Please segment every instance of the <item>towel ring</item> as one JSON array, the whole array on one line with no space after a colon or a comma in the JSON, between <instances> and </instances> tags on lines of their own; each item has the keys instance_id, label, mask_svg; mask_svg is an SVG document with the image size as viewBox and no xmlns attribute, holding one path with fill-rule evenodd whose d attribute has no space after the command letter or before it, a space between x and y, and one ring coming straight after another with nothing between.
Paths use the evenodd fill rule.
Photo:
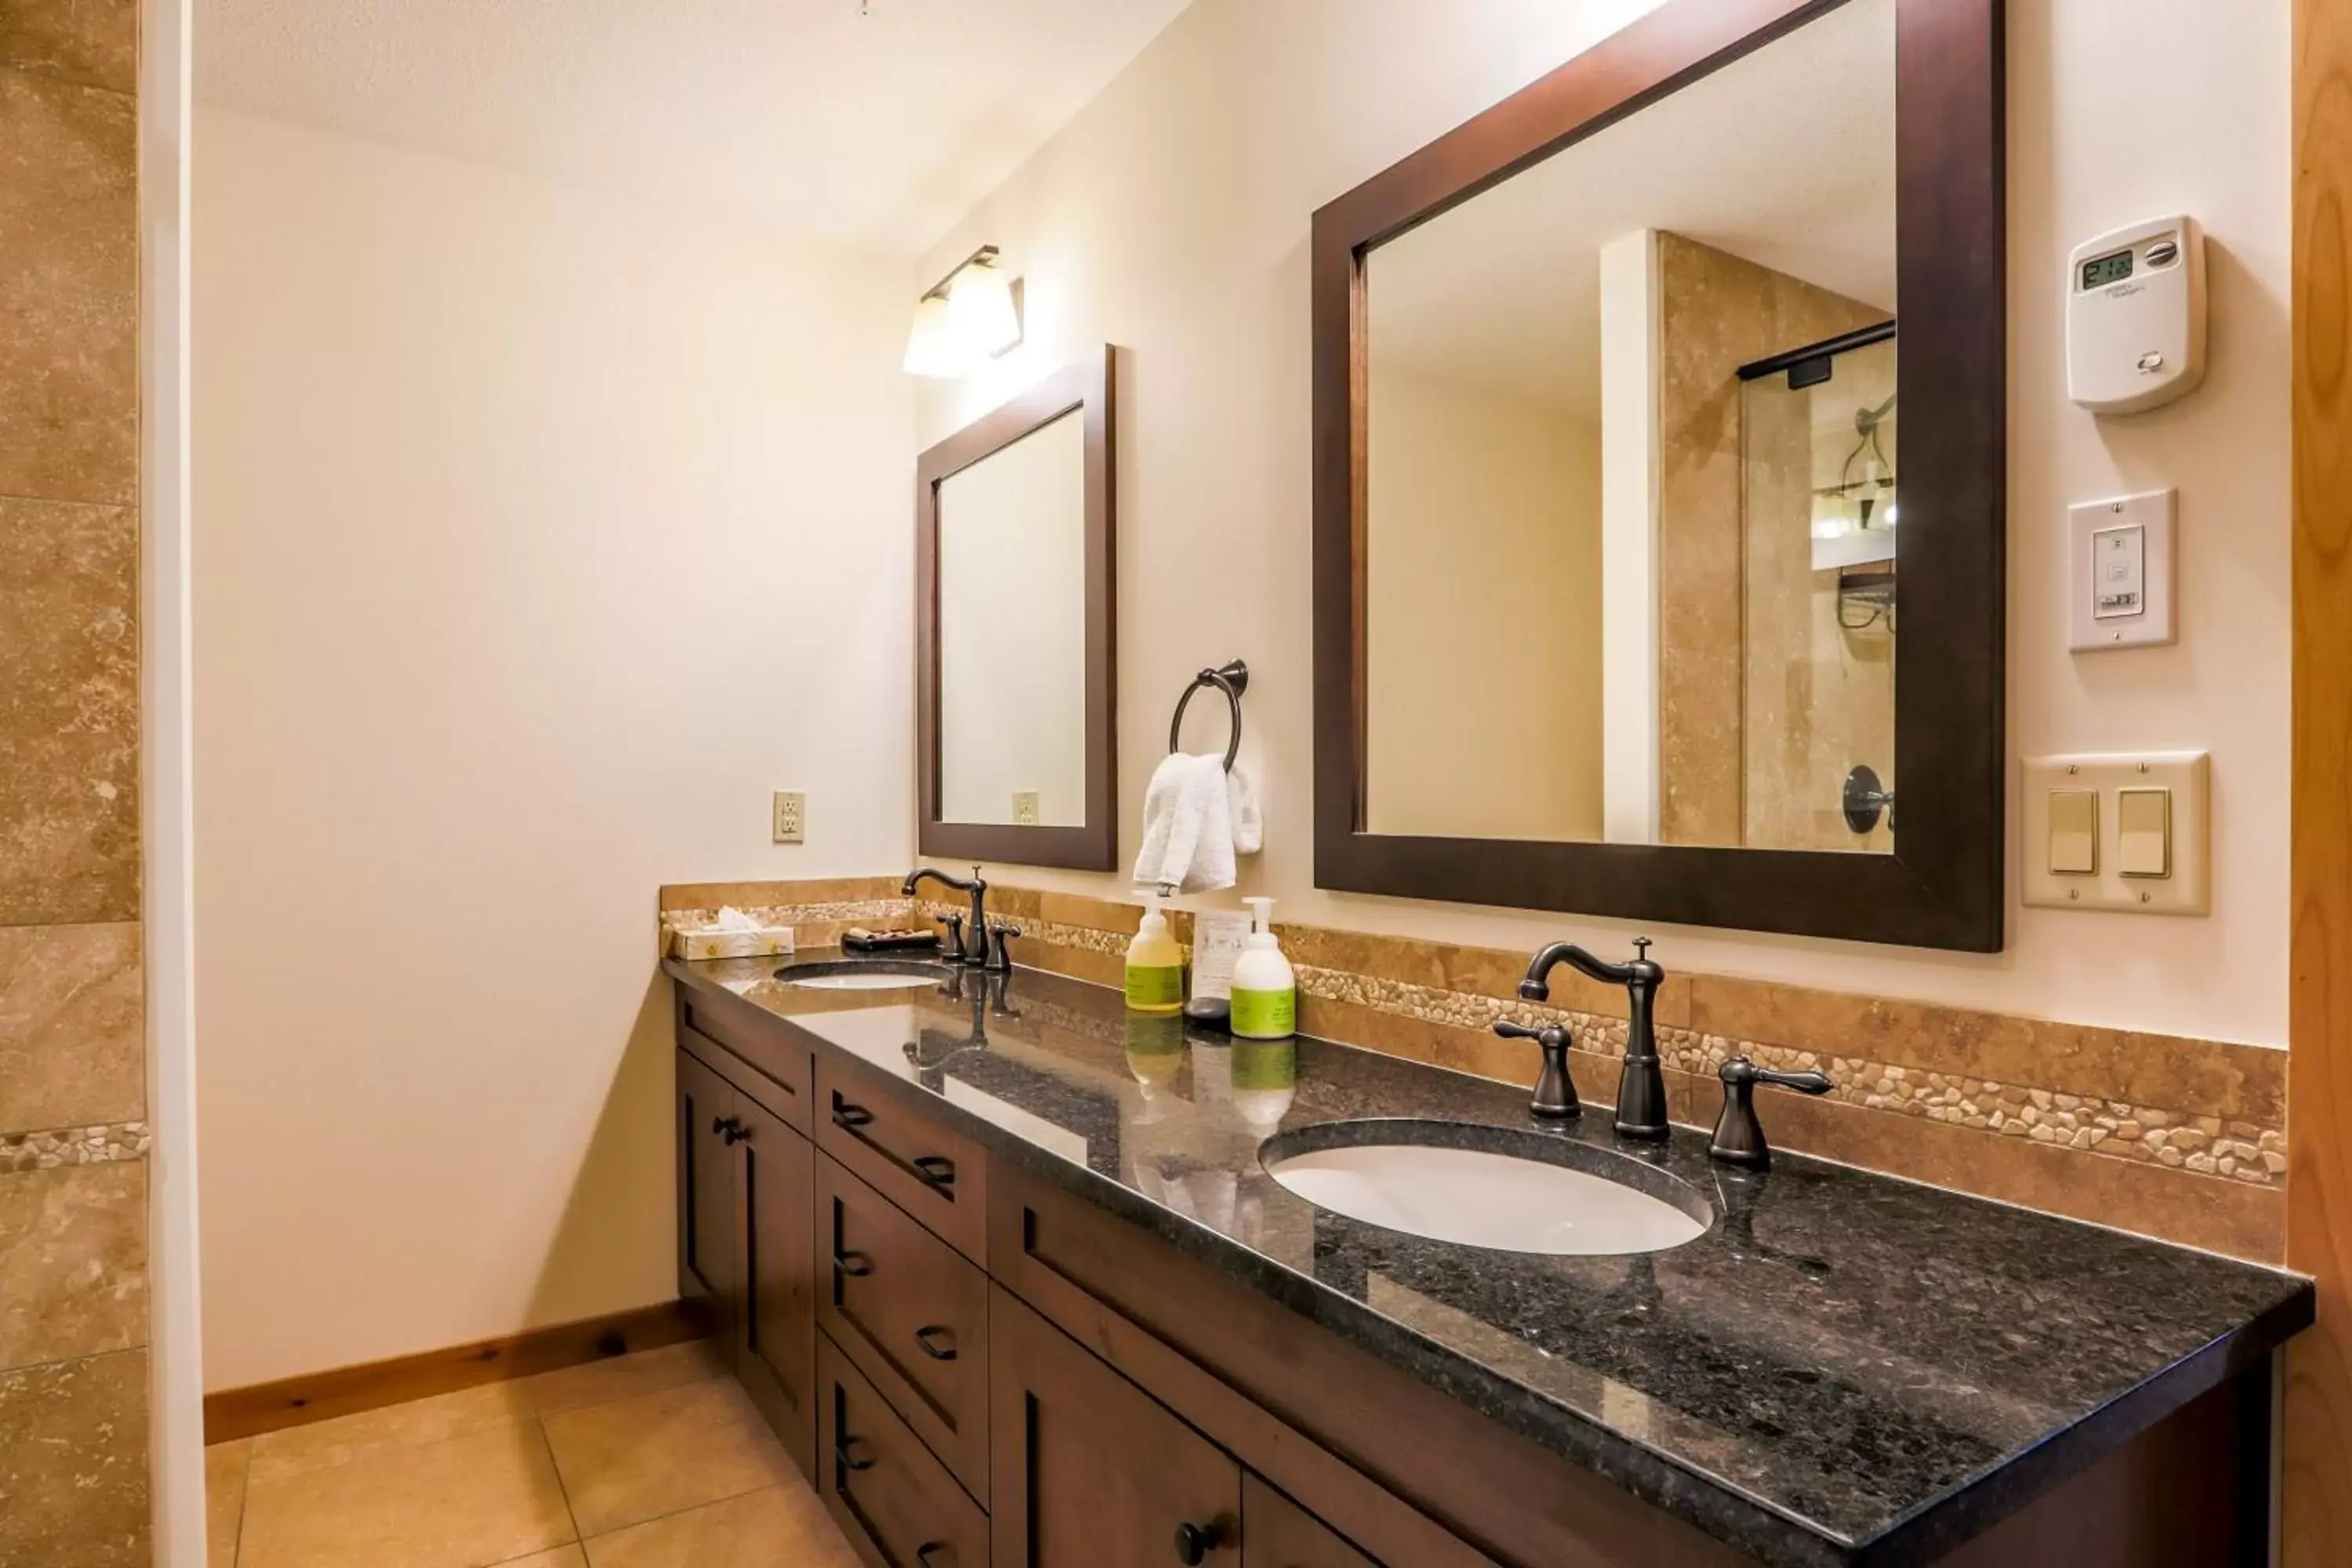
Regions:
<instances>
[{"instance_id":1,"label":"towel ring","mask_svg":"<svg viewBox=\"0 0 2352 1568\"><path fill-rule=\"evenodd\" d=\"M1170 732L1170 753L1179 752L1181 722L1192 695L1206 687L1223 691L1231 708L1231 733L1223 765L1227 773L1232 771L1238 754L1242 733L1241 695L1248 689L1249 672L1245 662L1237 658L1220 668L1202 669L1186 689L1176 708Z\"/></svg>"}]
</instances>

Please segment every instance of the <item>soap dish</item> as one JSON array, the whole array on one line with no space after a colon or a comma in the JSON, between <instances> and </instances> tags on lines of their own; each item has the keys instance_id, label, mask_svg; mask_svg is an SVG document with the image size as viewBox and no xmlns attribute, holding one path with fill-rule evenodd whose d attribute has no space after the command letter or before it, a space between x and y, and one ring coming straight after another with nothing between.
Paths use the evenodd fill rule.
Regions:
<instances>
[{"instance_id":1,"label":"soap dish","mask_svg":"<svg viewBox=\"0 0 2352 1568\"><path fill-rule=\"evenodd\" d=\"M875 931L862 928L851 928L842 933L841 944L846 950L864 952L879 952L936 950L940 943L937 930Z\"/></svg>"},{"instance_id":2,"label":"soap dish","mask_svg":"<svg viewBox=\"0 0 2352 1568\"><path fill-rule=\"evenodd\" d=\"M671 927L669 931L669 952L672 957L692 961L790 955L794 952L794 928L786 924L747 931L716 926Z\"/></svg>"}]
</instances>

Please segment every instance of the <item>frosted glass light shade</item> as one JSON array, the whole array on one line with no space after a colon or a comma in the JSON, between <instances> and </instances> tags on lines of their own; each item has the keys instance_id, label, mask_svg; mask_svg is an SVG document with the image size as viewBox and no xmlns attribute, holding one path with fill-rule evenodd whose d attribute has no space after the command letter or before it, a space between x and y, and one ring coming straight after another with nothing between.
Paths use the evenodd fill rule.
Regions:
<instances>
[{"instance_id":1,"label":"frosted glass light shade","mask_svg":"<svg viewBox=\"0 0 2352 1568\"><path fill-rule=\"evenodd\" d=\"M908 374L932 378L950 378L960 374L968 367L971 357L957 329L947 298L931 294L919 301L914 318L903 367Z\"/></svg>"},{"instance_id":2,"label":"frosted glass light shade","mask_svg":"<svg viewBox=\"0 0 2352 1568\"><path fill-rule=\"evenodd\" d=\"M955 278L948 293L947 309L956 334L972 363L1012 348L1021 341L1022 328L1009 278L995 265L977 261L962 269Z\"/></svg>"}]
</instances>

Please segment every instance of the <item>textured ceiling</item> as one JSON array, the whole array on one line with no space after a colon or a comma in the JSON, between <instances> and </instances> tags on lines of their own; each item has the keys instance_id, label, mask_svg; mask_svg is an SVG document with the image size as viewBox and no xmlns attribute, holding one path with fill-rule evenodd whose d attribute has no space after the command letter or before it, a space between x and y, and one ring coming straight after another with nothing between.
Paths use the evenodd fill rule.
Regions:
<instances>
[{"instance_id":1,"label":"textured ceiling","mask_svg":"<svg viewBox=\"0 0 2352 1568\"><path fill-rule=\"evenodd\" d=\"M1059 127L1183 8L1188 0L869 0L870 15L855 0L196 0L196 91L205 103L697 207L776 232L912 254L944 231Z\"/></svg>"}]
</instances>

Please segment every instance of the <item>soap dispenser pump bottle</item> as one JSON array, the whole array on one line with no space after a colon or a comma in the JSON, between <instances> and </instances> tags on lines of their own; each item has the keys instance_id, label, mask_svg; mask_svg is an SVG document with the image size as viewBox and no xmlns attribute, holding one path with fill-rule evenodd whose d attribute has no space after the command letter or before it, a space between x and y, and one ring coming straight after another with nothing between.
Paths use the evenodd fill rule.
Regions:
<instances>
[{"instance_id":1,"label":"soap dispenser pump bottle","mask_svg":"<svg viewBox=\"0 0 2352 1568\"><path fill-rule=\"evenodd\" d=\"M1253 929L1234 970L1231 1000L1231 1029L1235 1037L1260 1040L1284 1039L1295 1035L1297 1006L1295 973L1271 927L1272 898L1255 897L1244 900L1253 909Z\"/></svg>"},{"instance_id":2,"label":"soap dispenser pump bottle","mask_svg":"<svg viewBox=\"0 0 2352 1568\"><path fill-rule=\"evenodd\" d=\"M1172 935L1163 911L1161 894L1147 894L1149 901L1138 931L1127 950L1124 974L1126 1005L1129 1010L1148 1014L1174 1014L1181 1010L1184 1001L1182 951Z\"/></svg>"}]
</instances>

